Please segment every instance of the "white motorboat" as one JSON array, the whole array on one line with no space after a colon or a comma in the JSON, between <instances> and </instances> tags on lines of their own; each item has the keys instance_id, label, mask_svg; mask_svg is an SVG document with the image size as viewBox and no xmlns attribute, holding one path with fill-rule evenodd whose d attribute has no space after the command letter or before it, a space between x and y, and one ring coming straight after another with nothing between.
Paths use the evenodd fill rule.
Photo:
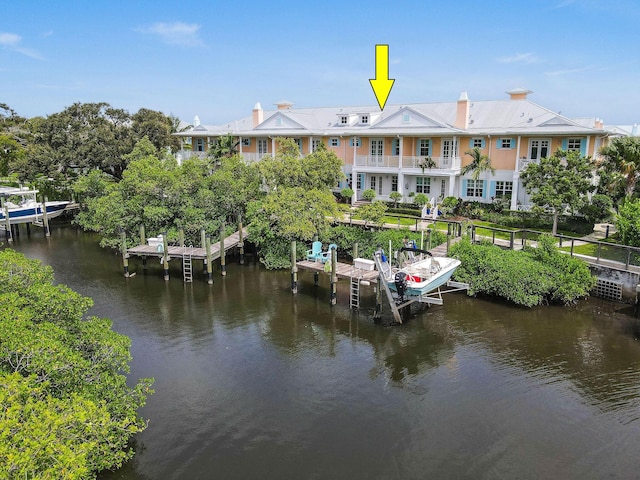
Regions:
<instances>
[{"instance_id":1,"label":"white motorboat","mask_svg":"<svg viewBox=\"0 0 640 480\"><path fill-rule=\"evenodd\" d=\"M427 251L409 247L403 247L398 254L398 267L391 266L388 259L382 255L379 258L384 280L391 290L395 291L401 301L406 296L422 296L434 291L448 282L455 271L461 263L458 259L447 257L434 257Z\"/></svg>"},{"instance_id":2,"label":"white motorboat","mask_svg":"<svg viewBox=\"0 0 640 480\"><path fill-rule=\"evenodd\" d=\"M0 187L0 198L2 196L4 205L8 211L10 224L29 223L41 223L43 220L43 203L36 200L37 190L13 187ZM65 209L70 203L69 201L46 201L46 212L48 221L62 214ZM4 226L6 222L5 208L0 209L0 225Z\"/></svg>"}]
</instances>

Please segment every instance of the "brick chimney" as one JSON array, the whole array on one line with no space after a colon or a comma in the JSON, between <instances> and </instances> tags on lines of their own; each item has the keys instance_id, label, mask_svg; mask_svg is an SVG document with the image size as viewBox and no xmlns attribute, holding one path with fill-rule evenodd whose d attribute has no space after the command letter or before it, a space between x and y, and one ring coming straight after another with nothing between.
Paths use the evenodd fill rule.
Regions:
<instances>
[{"instance_id":1,"label":"brick chimney","mask_svg":"<svg viewBox=\"0 0 640 480\"><path fill-rule=\"evenodd\" d=\"M460 96L457 102L457 107L455 123L455 127L460 129L467 130L469 123L470 102L466 91L463 91Z\"/></svg>"},{"instance_id":2,"label":"brick chimney","mask_svg":"<svg viewBox=\"0 0 640 480\"><path fill-rule=\"evenodd\" d=\"M263 122L263 111L260 103L259 102L255 104L255 105L252 112L253 120L253 126L254 128Z\"/></svg>"}]
</instances>

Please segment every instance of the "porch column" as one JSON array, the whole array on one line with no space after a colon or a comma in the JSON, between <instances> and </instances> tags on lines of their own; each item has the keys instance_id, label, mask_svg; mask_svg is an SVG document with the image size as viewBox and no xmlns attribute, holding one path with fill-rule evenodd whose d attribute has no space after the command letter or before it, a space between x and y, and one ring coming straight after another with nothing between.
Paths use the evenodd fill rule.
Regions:
<instances>
[{"instance_id":1,"label":"porch column","mask_svg":"<svg viewBox=\"0 0 640 480\"><path fill-rule=\"evenodd\" d=\"M510 204L510 210L517 210L517 201L519 186L519 178L520 162L521 154L520 156L521 148L521 136L517 136L517 144L515 166L512 182L513 182L511 199Z\"/></svg>"},{"instance_id":2,"label":"porch column","mask_svg":"<svg viewBox=\"0 0 640 480\"><path fill-rule=\"evenodd\" d=\"M243 153L243 139L241 135L239 138L239 154L242 155Z\"/></svg>"},{"instance_id":3,"label":"porch column","mask_svg":"<svg viewBox=\"0 0 640 480\"><path fill-rule=\"evenodd\" d=\"M272 137L271 139L272 149L271 147L272 156L274 156L275 158L276 150L275 141L275 137Z\"/></svg>"},{"instance_id":4,"label":"porch column","mask_svg":"<svg viewBox=\"0 0 640 480\"><path fill-rule=\"evenodd\" d=\"M448 196L456 196L455 193L455 186L456 176L457 175L453 174L449 176L449 192Z\"/></svg>"},{"instance_id":5,"label":"porch column","mask_svg":"<svg viewBox=\"0 0 640 480\"><path fill-rule=\"evenodd\" d=\"M403 197L402 201L404 201L404 195L409 193L405 193L404 185L403 164L403 137L398 135L399 149L399 155L398 178L398 192L402 193Z\"/></svg>"},{"instance_id":6,"label":"porch column","mask_svg":"<svg viewBox=\"0 0 640 480\"><path fill-rule=\"evenodd\" d=\"M308 154L313 153L313 137L311 136L309 136L308 141L309 142L308 149Z\"/></svg>"},{"instance_id":7,"label":"porch column","mask_svg":"<svg viewBox=\"0 0 640 480\"><path fill-rule=\"evenodd\" d=\"M351 203L352 205L356 202L357 198L357 188L358 176L358 172L355 168L355 163L352 169L352 185L351 187L354 193L352 197L351 198Z\"/></svg>"}]
</instances>

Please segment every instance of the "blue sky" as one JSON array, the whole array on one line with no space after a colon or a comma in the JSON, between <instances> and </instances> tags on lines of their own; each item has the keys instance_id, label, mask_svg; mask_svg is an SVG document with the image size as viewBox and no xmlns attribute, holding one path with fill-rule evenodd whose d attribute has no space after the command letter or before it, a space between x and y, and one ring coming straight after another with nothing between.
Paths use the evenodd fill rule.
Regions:
<instances>
[{"instance_id":1,"label":"blue sky","mask_svg":"<svg viewBox=\"0 0 640 480\"><path fill-rule=\"evenodd\" d=\"M278 101L287 100L299 107L377 104L368 80L373 77L375 44L389 44L391 78L397 79L387 104L454 101L466 90L471 100L507 99L505 91L522 86L534 92L528 99L571 117L601 117L607 125L640 123L640 11L635 0L589 1L585 0L477 1L335 1L313 2L276 0L268 2L206 1L181 4L164 0L146 1L40 1L0 0L0 101L27 117L56 113L75 102L106 102L134 113L141 107L159 110L190 122L196 114L204 124L219 124L249 115L256 101L269 110Z\"/></svg>"}]
</instances>

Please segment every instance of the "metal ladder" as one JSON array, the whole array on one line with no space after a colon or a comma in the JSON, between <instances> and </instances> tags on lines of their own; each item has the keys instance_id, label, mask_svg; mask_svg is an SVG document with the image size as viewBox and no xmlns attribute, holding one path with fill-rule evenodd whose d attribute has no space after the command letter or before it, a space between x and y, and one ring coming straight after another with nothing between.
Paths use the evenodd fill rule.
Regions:
<instances>
[{"instance_id":1,"label":"metal ladder","mask_svg":"<svg viewBox=\"0 0 640 480\"><path fill-rule=\"evenodd\" d=\"M193 247L190 246L186 253L183 256L183 278L184 282L188 283L193 281L192 257L192 251Z\"/></svg>"},{"instance_id":2,"label":"metal ladder","mask_svg":"<svg viewBox=\"0 0 640 480\"><path fill-rule=\"evenodd\" d=\"M359 309L360 285L360 279L357 277L351 277L350 294L350 309Z\"/></svg>"}]
</instances>

